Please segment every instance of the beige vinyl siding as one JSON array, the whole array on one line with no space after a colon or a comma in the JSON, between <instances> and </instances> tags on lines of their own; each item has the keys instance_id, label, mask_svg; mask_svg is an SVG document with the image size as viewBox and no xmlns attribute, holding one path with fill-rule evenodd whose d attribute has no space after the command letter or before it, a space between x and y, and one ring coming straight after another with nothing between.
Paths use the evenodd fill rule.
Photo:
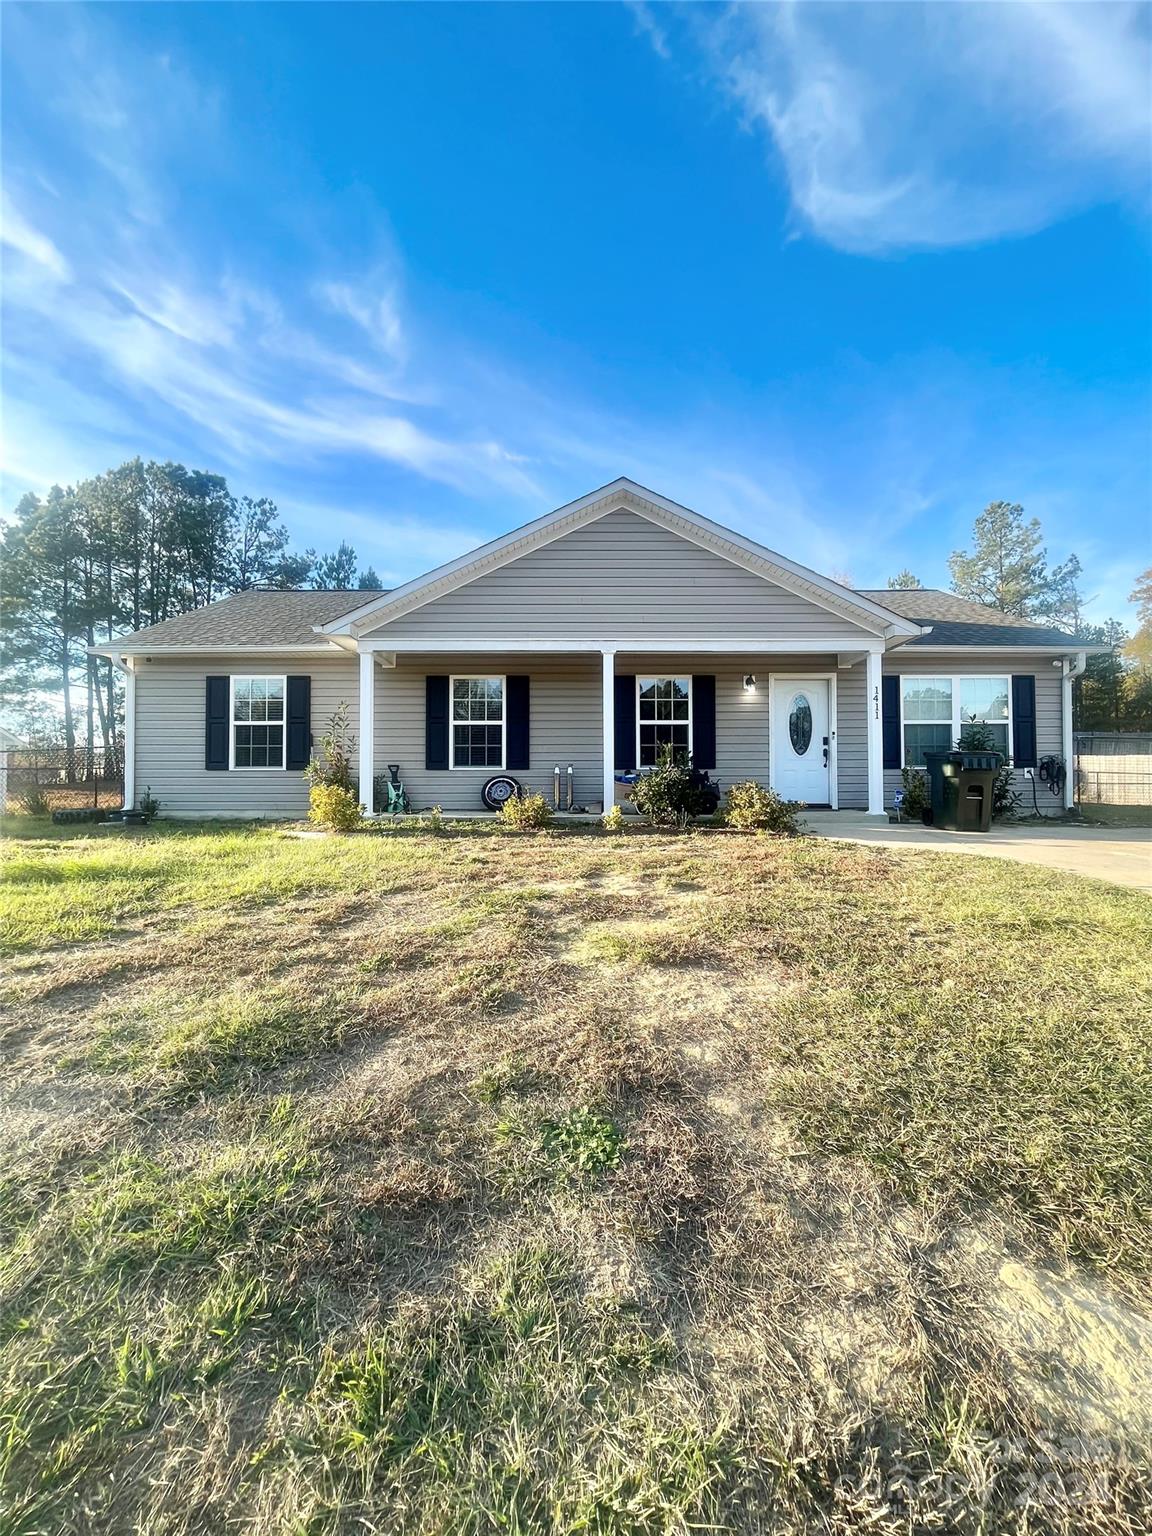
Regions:
<instances>
[{"instance_id":1,"label":"beige vinyl siding","mask_svg":"<svg viewBox=\"0 0 1152 1536\"><path fill-rule=\"evenodd\" d=\"M883 663L884 675L994 676L1033 675L1036 681L1036 739L1037 760L1050 755L1063 756L1061 721L1062 703L1061 671L1049 658L1022 657L1009 651L975 656L917 656L914 651L895 650L886 656ZM1063 810L1062 797L1052 796L1044 785L1038 785L1037 801L1043 814L1060 814ZM1031 787L1021 771L1014 774L1016 788L1021 797L1021 810L1031 812L1033 808ZM902 786L900 770L884 770L885 805L891 805L894 793Z\"/></svg>"},{"instance_id":2,"label":"beige vinyl siding","mask_svg":"<svg viewBox=\"0 0 1152 1536\"><path fill-rule=\"evenodd\" d=\"M527 675L530 679L530 769L513 773L529 792L539 792L552 800L554 767L573 764L575 803L599 802L601 795L601 663L598 654L543 656L471 653L456 655L401 654L394 669L377 669L374 749L377 774L386 773L386 764L397 762L413 807L423 809L438 805L446 811L482 810L481 787L499 769L467 768L428 771L425 767L425 678L431 674Z\"/></svg>"},{"instance_id":3,"label":"beige vinyl siding","mask_svg":"<svg viewBox=\"0 0 1152 1536\"><path fill-rule=\"evenodd\" d=\"M205 678L209 675L308 675L312 678L311 705L313 735L319 738L340 701L347 702L354 732L356 728L358 661L354 656L278 656L266 655L179 659L160 657L137 662L136 709L136 790L138 799L148 787L161 803L161 815L275 817L298 817L307 813L308 793L301 771L276 769L213 771L205 770Z\"/></svg>"},{"instance_id":4,"label":"beige vinyl siding","mask_svg":"<svg viewBox=\"0 0 1152 1536\"><path fill-rule=\"evenodd\" d=\"M860 639L863 628L738 566L632 512L621 509L372 631L380 638L498 640L513 636L522 641L576 639L618 641L673 635L691 639Z\"/></svg>"},{"instance_id":5,"label":"beige vinyl siding","mask_svg":"<svg viewBox=\"0 0 1152 1536\"><path fill-rule=\"evenodd\" d=\"M602 734L601 663L599 655L399 654L395 669L378 669L375 747L377 773L384 773L387 762L397 762L414 808L438 805L448 812L481 809L480 788L496 769L481 769L425 770L425 677L430 674L527 674L530 678L531 768L514 774L527 789L553 799L553 767L573 764L576 804L600 804L602 792ZM676 675L713 674L716 678L717 777L724 787L749 777L768 784L770 772L769 705L772 673L836 672L839 709L838 786L842 808L867 808L864 664L837 672L835 656L749 654L724 658L688 653L656 656L618 653L617 674ZM758 678L755 693L745 693L742 680L749 671Z\"/></svg>"}]
</instances>

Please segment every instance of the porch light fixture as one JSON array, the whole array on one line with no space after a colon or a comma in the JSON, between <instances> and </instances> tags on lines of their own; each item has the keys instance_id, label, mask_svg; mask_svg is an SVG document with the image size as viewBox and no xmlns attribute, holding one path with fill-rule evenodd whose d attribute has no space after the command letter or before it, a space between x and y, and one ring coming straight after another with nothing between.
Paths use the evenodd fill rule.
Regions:
<instances>
[{"instance_id":1,"label":"porch light fixture","mask_svg":"<svg viewBox=\"0 0 1152 1536\"><path fill-rule=\"evenodd\" d=\"M743 679L743 687L745 692L750 694L756 692L756 677L752 674L746 674Z\"/></svg>"}]
</instances>

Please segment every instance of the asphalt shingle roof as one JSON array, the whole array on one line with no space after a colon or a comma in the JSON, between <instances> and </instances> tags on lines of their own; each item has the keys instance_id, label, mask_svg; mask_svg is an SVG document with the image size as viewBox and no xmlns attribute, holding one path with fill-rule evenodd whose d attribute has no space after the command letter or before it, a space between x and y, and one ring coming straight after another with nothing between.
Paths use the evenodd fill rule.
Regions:
<instances>
[{"instance_id":1,"label":"asphalt shingle roof","mask_svg":"<svg viewBox=\"0 0 1152 1536\"><path fill-rule=\"evenodd\" d=\"M199 645L290 646L321 643L312 626L331 621L362 606L376 594L357 590L254 590L231 596L124 637L133 643L155 643L157 648Z\"/></svg>"},{"instance_id":2,"label":"asphalt shingle roof","mask_svg":"<svg viewBox=\"0 0 1152 1536\"><path fill-rule=\"evenodd\" d=\"M931 634L907 640L906 645L956 645L1017 647L1058 646L1067 649L1072 642L1070 635L1051 627L1039 626L1027 620L1005 614L984 605L941 590L921 588L892 590L861 590L860 595L879 603L902 617L933 626Z\"/></svg>"},{"instance_id":3,"label":"asphalt shingle roof","mask_svg":"<svg viewBox=\"0 0 1152 1536\"><path fill-rule=\"evenodd\" d=\"M259 590L238 594L125 637L135 645L152 642L156 647L225 646L293 646L320 643L312 627L331 621L362 606L373 594L357 590ZM1001 646L1006 647L1053 646L1068 647L1071 639L1059 630L1040 626L936 589L882 590L864 590L859 593L905 618L933 626L931 634L908 640L907 645Z\"/></svg>"}]
</instances>

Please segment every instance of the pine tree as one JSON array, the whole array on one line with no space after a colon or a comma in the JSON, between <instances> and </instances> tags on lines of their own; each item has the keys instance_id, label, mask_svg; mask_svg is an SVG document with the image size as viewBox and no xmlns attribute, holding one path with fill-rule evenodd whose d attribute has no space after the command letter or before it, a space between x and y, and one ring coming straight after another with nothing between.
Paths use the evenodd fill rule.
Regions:
<instances>
[{"instance_id":1,"label":"pine tree","mask_svg":"<svg viewBox=\"0 0 1152 1536\"><path fill-rule=\"evenodd\" d=\"M909 569L904 568L893 577L888 578L886 587L890 590L907 590L922 589L923 583Z\"/></svg>"}]
</instances>

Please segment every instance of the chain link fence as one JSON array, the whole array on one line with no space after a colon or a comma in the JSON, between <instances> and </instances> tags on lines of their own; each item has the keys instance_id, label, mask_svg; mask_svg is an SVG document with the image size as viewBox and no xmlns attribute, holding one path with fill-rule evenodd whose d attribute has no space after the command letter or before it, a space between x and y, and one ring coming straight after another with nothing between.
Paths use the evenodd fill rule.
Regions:
<instances>
[{"instance_id":1,"label":"chain link fence","mask_svg":"<svg viewBox=\"0 0 1152 1536\"><path fill-rule=\"evenodd\" d=\"M118 808L123 802L123 761L120 746L112 748L87 748L43 750L22 747L0 751L0 802L8 814L48 815L57 810L106 810Z\"/></svg>"},{"instance_id":2,"label":"chain link fence","mask_svg":"<svg viewBox=\"0 0 1152 1536\"><path fill-rule=\"evenodd\" d=\"M1080 805L1134 806L1152 807L1152 734L1088 732L1076 734L1075 742L1076 799Z\"/></svg>"}]
</instances>

